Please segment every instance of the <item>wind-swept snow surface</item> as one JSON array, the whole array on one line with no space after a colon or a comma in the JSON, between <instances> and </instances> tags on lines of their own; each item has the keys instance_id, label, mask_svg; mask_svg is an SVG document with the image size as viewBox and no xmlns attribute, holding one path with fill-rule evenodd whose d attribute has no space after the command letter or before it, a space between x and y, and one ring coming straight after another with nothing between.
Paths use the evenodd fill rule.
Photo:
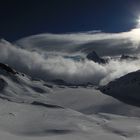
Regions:
<instances>
[{"instance_id":1,"label":"wind-swept snow surface","mask_svg":"<svg viewBox=\"0 0 140 140\"><path fill-rule=\"evenodd\" d=\"M36 106L28 104L15 103L0 99L0 135L3 140L9 139L34 140L40 139L42 140L46 140L44 139L50 140L59 139L63 140L68 139L68 140L72 139L77 140L77 139L86 140L103 140L114 139L118 140L131 139L135 139L139 138L140 134L140 124L139 126L140 121L139 117L128 117L126 112L125 115L120 116L115 114L114 116L109 113L103 113L100 110L97 114L87 115L74 110L74 109L53 108L49 108L41 106ZM100 97L102 99L102 93ZM94 102L93 106L96 106ZM132 109L136 109L134 106ZM100 107L103 105L99 105ZM79 91L78 92L80 95Z\"/></svg>"},{"instance_id":2,"label":"wind-swept snow surface","mask_svg":"<svg viewBox=\"0 0 140 140\"><path fill-rule=\"evenodd\" d=\"M76 86L71 88L66 86L56 85L52 85L52 83L48 83L34 79L16 71L11 68L7 65L3 64L0 70L0 91L0 136L2 140L8 140L6 139L17 140L66 140L64 139L70 140L72 139L75 140L134 140L139 139L140 135L140 120L139 116L140 112L140 108L133 106L128 105L123 103L96 90L95 90L93 86L86 87L82 87ZM14 73L10 72L14 71Z\"/></svg>"}]
</instances>

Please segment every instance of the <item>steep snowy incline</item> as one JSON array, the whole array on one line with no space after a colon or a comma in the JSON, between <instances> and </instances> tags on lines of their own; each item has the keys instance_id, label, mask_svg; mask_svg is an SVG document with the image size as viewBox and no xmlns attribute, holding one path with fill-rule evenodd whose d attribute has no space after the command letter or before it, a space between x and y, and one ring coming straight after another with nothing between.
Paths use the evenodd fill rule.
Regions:
<instances>
[{"instance_id":1,"label":"steep snowy incline","mask_svg":"<svg viewBox=\"0 0 140 140\"><path fill-rule=\"evenodd\" d=\"M45 95L51 93L51 88L47 87L50 85L48 85L44 82L40 80L36 80L22 73L18 72L7 65L5 64L0 63L0 98L5 99L11 101L24 103L34 103L34 101L40 101L49 102L49 99L48 101L46 97L44 101L44 97L47 96Z\"/></svg>"},{"instance_id":2,"label":"steep snowy incline","mask_svg":"<svg viewBox=\"0 0 140 140\"><path fill-rule=\"evenodd\" d=\"M133 72L119 78L111 82L105 86L102 86L98 88L104 93L108 95L112 96L129 104L140 106L140 69L139 71Z\"/></svg>"}]
</instances>

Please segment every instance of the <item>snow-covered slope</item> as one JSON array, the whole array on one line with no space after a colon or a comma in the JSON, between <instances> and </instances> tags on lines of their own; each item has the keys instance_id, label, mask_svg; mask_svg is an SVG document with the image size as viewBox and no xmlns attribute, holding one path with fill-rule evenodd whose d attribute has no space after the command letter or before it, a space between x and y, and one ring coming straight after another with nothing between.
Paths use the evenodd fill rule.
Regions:
<instances>
[{"instance_id":1,"label":"snow-covered slope","mask_svg":"<svg viewBox=\"0 0 140 140\"><path fill-rule=\"evenodd\" d=\"M24 103L24 104L6 101L7 100L0 99L0 137L4 140L10 139L13 140L19 139L22 140L39 140L37 139L44 140L64 140L66 139L71 140L71 139L75 140L79 139L80 140L113 140L111 139L118 140L137 140L140 136L140 131L139 127L140 120L138 116L127 116L128 112L125 112L122 116L118 115L112 115L117 114L117 110L114 114L113 109L118 109L119 112L119 105L123 106L125 104L118 104L121 103L114 99L100 93L92 89L88 89L88 92L85 93L85 89L76 89L75 93L71 93L74 89L68 88L70 89L60 89L56 88L53 94L48 95L48 98L54 99L54 101L60 104L73 109L63 108L50 108L43 106L36 106L32 104L28 104ZM81 109L90 104L92 109L97 111L95 114L95 112L90 115L85 114ZM128 105L124 110L127 110L129 107L129 111L134 112L139 114L139 108L132 107L131 110ZM86 102L87 101L83 102L86 96L94 100L88 100L88 104L86 106ZM110 105L112 108L109 112L105 113L104 112ZM79 94L80 101L78 103L77 100ZM102 102L104 100L103 105L98 99L100 98ZM99 106L102 110L97 110ZM77 94L75 100L74 99L75 95L73 94ZM63 92L67 93L63 98L64 93ZM54 98L58 96L60 98ZM78 109L80 111L74 111ZM70 94L68 97L68 92ZM73 98L73 103L71 102ZM118 105L118 107L114 107Z\"/></svg>"},{"instance_id":2,"label":"snow-covered slope","mask_svg":"<svg viewBox=\"0 0 140 140\"><path fill-rule=\"evenodd\" d=\"M127 116L136 117L140 117L140 108L126 104L114 98L107 95L103 94L99 91L93 88L94 87L89 88L85 88L81 87L77 88L68 88L66 87L61 89L56 87L56 88L53 89L53 94L49 94L48 97L49 98L54 101L56 105L62 106L65 108L70 108L84 114L90 115L102 113L107 113L111 114Z\"/></svg>"},{"instance_id":3,"label":"snow-covered slope","mask_svg":"<svg viewBox=\"0 0 140 140\"><path fill-rule=\"evenodd\" d=\"M112 97L105 95L100 92L93 87L77 87L79 86L71 87L55 85L52 85L43 81L33 79L25 74L18 72L7 65L3 64L0 64L0 138L4 140L46 140L88 140L138 140L140 137L140 108L134 106L128 105L117 100Z\"/></svg>"},{"instance_id":4,"label":"snow-covered slope","mask_svg":"<svg viewBox=\"0 0 140 140\"><path fill-rule=\"evenodd\" d=\"M0 98L5 99L11 101L24 103L31 103L35 101L43 101L45 96L50 93L51 93L51 86L48 85L44 82L40 80L34 79L22 73L18 72L7 65L5 64L0 63ZM47 100L46 98L45 102Z\"/></svg>"},{"instance_id":5,"label":"snow-covered slope","mask_svg":"<svg viewBox=\"0 0 140 140\"><path fill-rule=\"evenodd\" d=\"M130 118L121 116L117 116L105 114L99 114L98 116L92 115L94 116L87 116L69 109L52 109L48 108L22 104L13 103L0 100L0 135L3 140L11 139L12 140L18 139L23 140L65 140L65 139L69 140L73 139L74 140L110 140L114 139L114 140L135 139L139 136L139 122L140 122L139 118Z\"/></svg>"},{"instance_id":6,"label":"snow-covered slope","mask_svg":"<svg viewBox=\"0 0 140 140\"><path fill-rule=\"evenodd\" d=\"M121 77L121 78L115 80L111 82L105 86L100 87L99 89L104 93L108 95L110 95L121 100L125 102L133 105L138 105L139 107L140 103L139 104L140 100L140 69L139 71L133 72Z\"/></svg>"}]
</instances>

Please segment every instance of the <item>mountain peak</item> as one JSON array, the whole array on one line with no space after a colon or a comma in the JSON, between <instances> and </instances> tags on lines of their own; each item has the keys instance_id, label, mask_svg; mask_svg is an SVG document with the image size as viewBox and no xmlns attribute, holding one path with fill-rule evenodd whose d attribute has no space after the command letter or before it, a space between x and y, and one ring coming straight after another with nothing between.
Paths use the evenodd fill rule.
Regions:
<instances>
[{"instance_id":1,"label":"mountain peak","mask_svg":"<svg viewBox=\"0 0 140 140\"><path fill-rule=\"evenodd\" d=\"M100 63L105 64L106 63L106 59L105 61L104 59L99 57L95 51L90 52L87 56L87 59L94 61L95 63L99 63L100 65Z\"/></svg>"}]
</instances>

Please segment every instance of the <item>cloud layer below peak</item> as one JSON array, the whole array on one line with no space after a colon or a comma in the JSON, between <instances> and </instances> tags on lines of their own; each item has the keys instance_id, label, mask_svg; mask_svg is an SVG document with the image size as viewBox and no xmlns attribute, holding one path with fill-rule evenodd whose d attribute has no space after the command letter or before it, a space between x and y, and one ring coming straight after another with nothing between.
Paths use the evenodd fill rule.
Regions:
<instances>
[{"instance_id":1,"label":"cloud layer below peak","mask_svg":"<svg viewBox=\"0 0 140 140\"><path fill-rule=\"evenodd\" d=\"M140 41L138 36L140 32L139 29L135 29L128 32L111 34L109 33L95 32L97 33L90 32L82 33L60 34L47 34L37 35L25 38L20 40L13 44L10 43L4 40L1 40L0 45L0 62L6 63L18 70L25 73L30 75L30 76L39 78L46 81L51 80L58 79L62 79L70 83L82 84L88 82L96 84L105 84L112 80L113 80L130 72L140 69L140 60L138 59L133 61L129 60L121 61L118 59L111 59L108 63L103 65L94 62L90 60L86 59L86 54L92 50L96 51L99 55L103 56L114 57L120 55L124 53L133 55L134 54L139 54L139 41ZM77 56L82 59L78 60L73 59L73 56Z\"/></svg>"}]
</instances>

